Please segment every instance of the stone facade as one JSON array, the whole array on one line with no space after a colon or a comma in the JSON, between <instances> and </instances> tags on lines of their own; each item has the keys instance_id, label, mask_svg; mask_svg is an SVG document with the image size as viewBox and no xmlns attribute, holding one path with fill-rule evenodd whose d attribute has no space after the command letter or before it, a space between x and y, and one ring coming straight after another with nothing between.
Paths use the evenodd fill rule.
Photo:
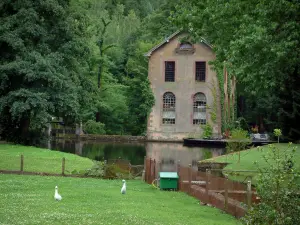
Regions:
<instances>
[{"instance_id":1,"label":"stone facade","mask_svg":"<svg viewBox=\"0 0 300 225\"><path fill-rule=\"evenodd\" d=\"M210 46L205 41L201 41L197 44L193 44L191 48L186 51L180 51L181 41L185 34L177 32L146 54L149 58L149 62L148 75L155 98L155 103L149 117L147 129L147 140L181 140L193 134L197 134L197 136L201 136L203 129L199 124L193 124L194 114L194 94L199 93L205 94L206 99L206 123L210 124L213 129L214 136L220 136L221 130L221 115L219 83L217 78L216 73L208 63L215 59L215 55ZM164 124L162 119L163 115L163 97L166 92L170 92L174 94L176 98L175 114L176 120L175 124ZM175 78L174 82L165 82L165 61L170 61L175 62ZM196 62L206 62L206 70L205 81L196 81L195 76Z\"/></svg>"}]
</instances>

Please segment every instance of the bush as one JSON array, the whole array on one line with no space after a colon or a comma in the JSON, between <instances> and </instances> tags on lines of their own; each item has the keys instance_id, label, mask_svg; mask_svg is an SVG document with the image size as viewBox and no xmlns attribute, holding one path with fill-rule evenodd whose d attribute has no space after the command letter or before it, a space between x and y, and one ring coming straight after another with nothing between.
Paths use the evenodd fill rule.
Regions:
<instances>
[{"instance_id":1,"label":"bush","mask_svg":"<svg viewBox=\"0 0 300 225\"><path fill-rule=\"evenodd\" d=\"M207 138L211 138L213 133L213 131L211 125L207 123L206 125L202 126L203 131L202 136L202 138L207 139Z\"/></svg>"},{"instance_id":2,"label":"bush","mask_svg":"<svg viewBox=\"0 0 300 225\"><path fill-rule=\"evenodd\" d=\"M91 120L88 120L84 125L84 130L89 134L103 134L107 133L105 131L105 124Z\"/></svg>"},{"instance_id":3,"label":"bush","mask_svg":"<svg viewBox=\"0 0 300 225\"><path fill-rule=\"evenodd\" d=\"M128 170L123 169L118 166L119 165L113 164L106 164L105 162L101 161L94 161L94 164L91 169L87 170L84 174L86 176L90 176L102 178L107 179L131 179L132 177Z\"/></svg>"},{"instance_id":4,"label":"bush","mask_svg":"<svg viewBox=\"0 0 300 225\"><path fill-rule=\"evenodd\" d=\"M246 120L244 119L246 118L241 117L240 116L237 120L239 128L240 128L244 130L249 131L249 127Z\"/></svg>"},{"instance_id":5,"label":"bush","mask_svg":"<svg viewBox=\"0 0 300 225\"><path fill-rule=\"evenodd\" d=\"M233 129L231 132L230 140L226 143L226 147L227 153L235 152L240 152L241 150L245 150L247 146L251 143L250 139L248 136L248 132L245 130L239 128L237 129ZM238 153L239 157L238 162L240 162L240 153Z\"/></svg>"},{"instance_id":6,"label":"bush","mask_svg":"<svg viewBox=\"0 0 300 225\"><path fill-rule=\"evenodd\" d=\"M247 224L268 224L289 225L300 224L300 192L299 194L300 186L297 181L300 177L300 174L294 170L294 156L295 148L290 144L288 148L292 148L292 151L285 150L281 150L274 145L269 145L268 153L264 155L264 159L269 166L268 167L260 168L258 164L257 166L260 172L257 181L256 189L261 199L260 203L252 207L247 213L243 220Z\"/></svg>"}]
</instances>

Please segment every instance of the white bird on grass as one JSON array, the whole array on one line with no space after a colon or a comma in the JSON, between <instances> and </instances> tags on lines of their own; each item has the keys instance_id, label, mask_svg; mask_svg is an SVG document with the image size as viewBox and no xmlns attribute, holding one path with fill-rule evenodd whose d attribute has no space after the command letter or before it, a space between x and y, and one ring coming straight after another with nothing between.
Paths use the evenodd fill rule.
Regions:
<instances>
[{"instance_id":1,"label":"white bird on grass","mask_svg":"<svg viewBox=\"0 0 300 225\"><path fill-rule=\"evenodd\" d=\"M122 179L123 185L121 189L121 194L125 194L126 192L126 184L125 180L123 180Z\"/></svg>"},{"instance_id":2,"label":"white bird on grass","mask_svg":"<svg viewBox=\"0 0 300 225\"><path fill-rule=\"evenodd\" d=\"M62 198L60 194L58 192L58 188L56 185L55 190L55 195L54 196L55 200L59 200L58 201L62 200Z\"/></svg>"}]
</instances>

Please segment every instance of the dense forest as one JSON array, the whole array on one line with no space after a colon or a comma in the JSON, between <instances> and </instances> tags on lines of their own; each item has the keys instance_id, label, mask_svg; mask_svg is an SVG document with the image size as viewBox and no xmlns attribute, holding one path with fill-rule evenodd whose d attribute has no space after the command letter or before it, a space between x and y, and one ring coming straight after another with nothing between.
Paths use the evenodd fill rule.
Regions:
<instances>
[{"instance_id":1,"label":"dense forest","mask_svg":"<svg viewBox=\"0 0 300 225\"><path fill-rule=\"evenodd\" d=\"M145 135L147 119L154 101L147 76L148 60L143 54L178 29L187 30L196 39L201 36L212 42L217 58L213 65L217 68L220 63L225 61L229 71L237 76L239 102L237 110L239 116L245 117L248 123L264 124L265 128L282 127L285 135L297 140L300 135L299 114L300 101L299 76L299 4L296 0L266 1L235 1L145 0L26 0L20 1L2 0L0 4L0 136L5 139L25 142L40 135L42 130L53 117L62 119L67 126L82 122L84 126L99 133L114 134Z\"/></svg>"}]
</instances>

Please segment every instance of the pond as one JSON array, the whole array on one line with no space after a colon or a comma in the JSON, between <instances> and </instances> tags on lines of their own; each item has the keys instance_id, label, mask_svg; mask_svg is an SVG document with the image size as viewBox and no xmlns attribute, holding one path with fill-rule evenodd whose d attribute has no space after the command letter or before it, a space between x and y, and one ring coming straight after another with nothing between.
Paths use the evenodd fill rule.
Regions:
<instances>
[{"instance_id":1,"label":"pond","mask_svg":"<svg viewBox=\"0 0 300 225\"><path fill-rule=\"evenodd\" d=\"M178 161L184 166L191 164L193 168L197 169L197 162L200 160L206 159L225 154L225 149L221 148L217 148L187 147L182 144L184 143L155 142L150 142L140 143L136 142L132 143L107 142L91 141L83 141L73 140L57 139L50 142L49 141L46 147L50 149L76 154L81 156L100 161L102 160L119 159L124 159L129 160L132 165L144 165L144 157L146 156L161 162L161 168L165 171L173 171Z\"/></svg>"}]
</instances>

